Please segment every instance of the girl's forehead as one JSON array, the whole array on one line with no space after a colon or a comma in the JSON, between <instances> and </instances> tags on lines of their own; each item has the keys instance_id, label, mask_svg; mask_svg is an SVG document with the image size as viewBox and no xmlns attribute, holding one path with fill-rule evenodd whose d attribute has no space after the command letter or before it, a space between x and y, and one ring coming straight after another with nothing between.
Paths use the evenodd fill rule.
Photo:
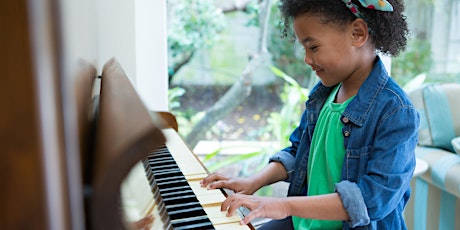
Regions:
<instances>
[{"instance_id":1,"label":"girl's forehead","mask_svg":"<svg viewBox=\"0 0 460 230\"><path fill-rule=\"evenodd\" d=\"M294 23L299 21L310 20L319 20L320 18L320 16L312 14L306 13L301 13L303 14L299 14L293 18L294 22Z\"/></svg>"},{"instance_id":2,"label":"girl's forehead","mask_svg":"<svg viewBox=\"0 0 460 230\"><path fill-rule=\"evenodd\" d=\"M293 21L294 30L299 31L297 30L314 29L311 27L318 27L318 28L322 27L322 26L318 17L316 16L311 16L306 14L302 14L295 17Z\"/></svg>"},{"instance_id":3,"label":"girl's forehead","mask_svg":"<svg viewBox=\"0 0 460 230\"><path fill-rule=\"evenodd\" d=\"M346 27L345 25L338 25L332 22L326 23L321 18L317 16L305 15L301 15L294 18L293 25L294 31L299 42L299 43L304 44L318 40L323 40L327 37L331 38L332 37L339 37L345 35Z\"/></svg>"},{"instance_id":4,"label":"girl's forehead","mask_svg":"<svg viewBox=\"0 0 460 230\"><path fill-rule=\"evenodd\" d=\"M307 32L307 31L324 30L334 30L343 31L345 25L340 25L331 21L327 22L323 19L325 18L319 16L306 14L302 14L295 17L294 16L293 25L295 31L301 30Z\"/></svg>"}]
</instances>

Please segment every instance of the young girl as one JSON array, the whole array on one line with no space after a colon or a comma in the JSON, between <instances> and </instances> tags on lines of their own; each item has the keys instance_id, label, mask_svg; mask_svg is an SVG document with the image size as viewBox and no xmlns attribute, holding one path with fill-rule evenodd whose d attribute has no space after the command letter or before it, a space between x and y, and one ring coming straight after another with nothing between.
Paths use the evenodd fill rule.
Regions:
<instances>
[{"instance_id":1,"label":"young girl","mask_svg":"<svg viewBox=\"0 0 460 230\"><path fill-rule=\"evenodd\" d=\"M321 81L312 89L299 125L290 136L291 145L272 156L268 165L255 175L248 178L229 178L215 173L203 180L202 185L211 188L227 188L236 192L223 202L221 209L231 214L242 205L252 211L241 223L245 224L258 217L265 217L275 219L259 229L406 229L403 217L403 210L410 196L410 182L415 165L414 150L416 146L419 117L405 93L387 73L376 51L396 56L405 48L408 30L405 18L402 14L404 6L402 0L307 0L281 0L280 8L285 20L285 32L287 36L291 22L297 39L305 49L305 63L311 66ZM290 182L287 198L260 197L251 195L261 187L282 180Z\"/></svg>"}]
</instances>

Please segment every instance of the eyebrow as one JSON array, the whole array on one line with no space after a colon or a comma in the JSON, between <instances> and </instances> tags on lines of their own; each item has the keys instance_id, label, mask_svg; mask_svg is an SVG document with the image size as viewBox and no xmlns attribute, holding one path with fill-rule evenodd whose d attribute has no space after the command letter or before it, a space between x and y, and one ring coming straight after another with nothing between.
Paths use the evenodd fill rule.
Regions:
<instances>
[{"instance_id":1,"label":"eyebrow","mask_svg":"<svg viewBox=\"0 0 460 230\"><path fill-rule=\"evenodd\" d=\"M312 37L309 36L301 40L301 44L304 44L311 41L316 40Z\"/></svg>"}]
</instances>

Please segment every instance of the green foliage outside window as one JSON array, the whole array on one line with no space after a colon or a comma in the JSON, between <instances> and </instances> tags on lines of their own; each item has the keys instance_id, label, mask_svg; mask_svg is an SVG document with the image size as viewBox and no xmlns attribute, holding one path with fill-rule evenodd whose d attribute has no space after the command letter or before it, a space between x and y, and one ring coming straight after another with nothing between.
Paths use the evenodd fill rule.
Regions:
<instances>
[{"instance_id":1,"label":"green foliage outside window","mask_svg":"<svg viewBox=\"0 0 460 230\"><path fill-rule=\"evenodd\" d=\"M311 73L311 68L303 62L304 55L304 51L301 45L290 37L282 38L282 32L283 25L280 19L280 13L276 3L272 7L272 16L269 22L269 30L268 49L272 55L273 63L275 66L294 79L302 86L307 88L311 88L311 83L314 78Z\"/></svg>"},{"instance_id":2,"label":"green foliage outside window","mask_svg":"<svg viewBox=\"0 0 460 230\"><path fill-rule=\"evenodd\" d=\"M180 4L176 4L173 8L173 14L175 18L172 19L172 24L169 28L168 35L168 45L171 56L176 57L184 52L188 52L200 48L206 47L219 39L219 34L225 27L225 19L223 13L214 7L212 0L201 0L199 1L181 1Z\"/></svg>"},{"instance_id":3,"label":"green foliage outside window","mask_svg":"<svg viewBox=\"0 0 460 230\"><path fill-rule=\"evenodd\" d=\"M404 85L412 79L417 76L423 73L428 73L430 69L432 61L431 56L431 46L429 41L420 39L413 39L408 41L406 51L399 56L392 59L392 71L391 75L400 85Z\"/></svg>"}]
</instances>

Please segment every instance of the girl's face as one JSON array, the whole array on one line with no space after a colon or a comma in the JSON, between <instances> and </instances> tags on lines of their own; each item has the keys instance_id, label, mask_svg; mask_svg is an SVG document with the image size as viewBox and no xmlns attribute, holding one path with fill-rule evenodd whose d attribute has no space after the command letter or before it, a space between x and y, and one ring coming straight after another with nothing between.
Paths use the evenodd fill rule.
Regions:
<instances>
[{"instance_id":1,"label":"girl's face","mask_svg":"<svg viewBox=\"0 0 460 230\"><path fill-rule=\"evenodd\" d=\"M298 40L305 49L305 55L304 60L306 64L310 65L325 86L332 86L346 80L351 77L357 68L356 63L356 56L355 48L352 43L353 34L351 26L347 25L340 27L332 23L323 24L317 16L312 16L304 14L294 18L294 29Z\"/></svg>"}]
</instances>

